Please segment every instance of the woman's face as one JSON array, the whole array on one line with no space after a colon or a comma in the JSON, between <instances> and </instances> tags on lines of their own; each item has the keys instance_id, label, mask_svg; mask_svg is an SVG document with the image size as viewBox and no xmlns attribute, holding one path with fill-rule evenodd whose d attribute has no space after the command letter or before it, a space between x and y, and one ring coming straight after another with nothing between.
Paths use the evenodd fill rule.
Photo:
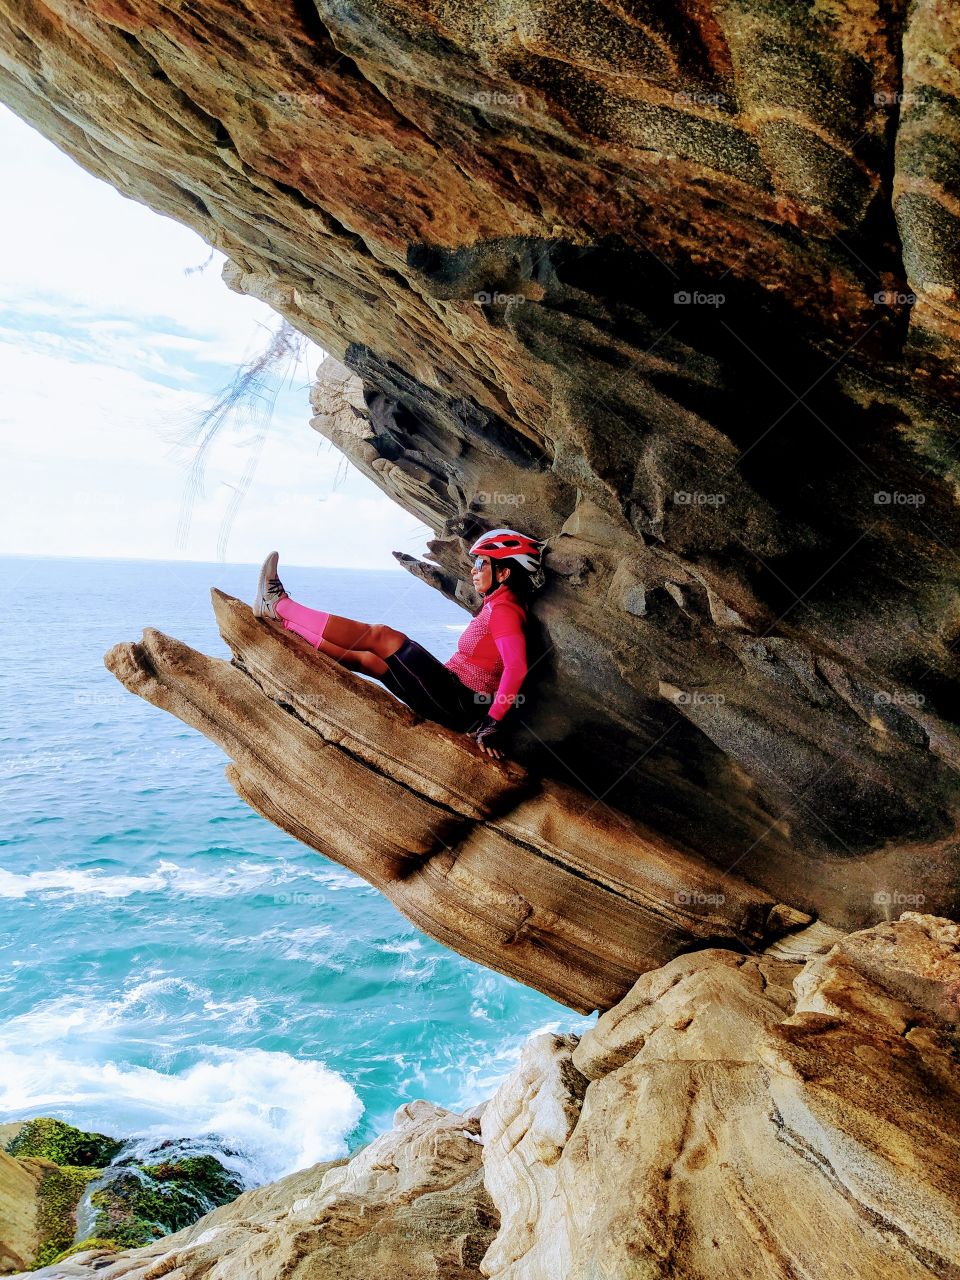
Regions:
<instances>
[{"instance_id":1,"label":"woman's face","mask_svg":"<svg viewBox=\"0 0 960 1280\"><path fill-rule=\"evenodd\" d=\"M481 595L488 591L493 583L493 571L491 559L485 556L478 556L475 560L471 575L474 588Z\"/></svg>"}]
</instances>

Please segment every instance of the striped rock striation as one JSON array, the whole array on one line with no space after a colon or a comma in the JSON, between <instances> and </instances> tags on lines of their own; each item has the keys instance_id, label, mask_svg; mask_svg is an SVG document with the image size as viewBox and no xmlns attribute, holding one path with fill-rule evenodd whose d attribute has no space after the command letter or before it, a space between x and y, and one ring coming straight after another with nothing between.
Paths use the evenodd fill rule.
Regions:
<instances>
[{"instance_id":1,"label":"striped rock striation","mask_svg":"<svg viewBox=\"0 0 960 1280\"><path fill-rule=\"evenodd\" d=\"M227 775L242 799L290 834L370 880L418 927L459 952L586 1012L616 1004L641 974L686 950L722 941L741 948L758 947L808 921L735 873L722 872L692 851L666 844L635 821L556 780L539 780L518 764L493 762L466 737L419 718L377 683L360 679L273 622L257 620L247 605L214 590L213 607L234 662L210 658L159 632L148 631L141 642L116 646L106 657L107 666L127 688L205 733L233 759Z\"/></svg>"},{"instance_id":2,"label":"striped rock striation","mask_svg":"<svg viewBox=\"0 0 960 1280\"><path fill-rule=\"evenodd\" d=\"M129 195L193 227L227 256L227 283L267 302L327 349L353 378L338 409L319 408L316 425L436 535L414 572L462 603L466 540L478 526L514 521L551 540L549 588L538 604L540 655L524 716L524 762L640 819L649 829L842 928L872 924L906 902L955 916L958 861L957 490L960 195L960 18L944 0L803 5L787 0L671 0L625 7L543 0L520 6L324 0L20 0L0 4L0 97L86 167Z\"/></svg>"},{"instance_id":3,"label":"striped rock striation","mask_svg":"<svg viewBox=\"0 0 960 1280\"><path fill-rule=\"evenodd\" d=\"M960 1264L960 1084L956 1070L960 933L951 921L907 914L898 923L851 935L804 965L716 950L681 957L646 977L582 1039L542 1036L528 1043L518 1071L502 1086L481 1116L486 1183L501 1214L501 1230L482 1263L483 1274L501 1280L649 1280L803 1276L809 1280L916 1280L953 1275Z\"/></svg>"}]
</instances>

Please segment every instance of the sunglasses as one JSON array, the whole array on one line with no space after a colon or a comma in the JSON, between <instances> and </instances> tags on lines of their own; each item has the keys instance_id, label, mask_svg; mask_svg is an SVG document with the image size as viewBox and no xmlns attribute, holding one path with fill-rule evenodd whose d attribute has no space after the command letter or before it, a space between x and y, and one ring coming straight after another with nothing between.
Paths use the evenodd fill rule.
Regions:
<instances>
[{"instance_id":1,"label":"sunglasses","mask_svg":"<svg viewBox=\"0 0 960 1280\"><path fill-rule=\"evenodd\" d=\"M490 563L489 558L482 556L477 556L474 561L474 569L478 570L482 570L485 565Z\"/></svg>"}]
</instances>

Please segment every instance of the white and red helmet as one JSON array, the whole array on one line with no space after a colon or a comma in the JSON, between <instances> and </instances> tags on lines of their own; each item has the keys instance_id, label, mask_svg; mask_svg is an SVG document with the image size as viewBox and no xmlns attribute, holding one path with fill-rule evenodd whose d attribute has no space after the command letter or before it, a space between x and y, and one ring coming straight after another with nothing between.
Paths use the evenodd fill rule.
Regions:
<instances>
[{"instance_id":1,"label":"white and red helmet","mask_svg":"<svg viewBox=\"0 0 960 1280\"><path fill-rule=\"evenodd\" d=\"M489 531L481 536L471 547L469 552L470 556L488 556L491 560L502 561L514 560L533 577L540 575L543 552L545 543L515 530L503 528Z\"/></svg>"}]
</instances>

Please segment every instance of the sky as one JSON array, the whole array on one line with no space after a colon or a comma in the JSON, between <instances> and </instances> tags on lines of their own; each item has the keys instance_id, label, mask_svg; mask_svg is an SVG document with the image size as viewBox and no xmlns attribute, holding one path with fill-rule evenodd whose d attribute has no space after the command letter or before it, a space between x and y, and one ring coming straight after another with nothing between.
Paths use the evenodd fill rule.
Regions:
<instances>
[{"instance_id":1,"label":"sky","mask_svg":"<svg viewBox=\"0 0 960 1280\"><path fill-rule=\"evenodd\" d=\"M311 344L302 364L288 375L250 485L219 554L228 510L257 442L250 421L231 421L218 436L205 467L203 493L194 501L187 532L178 539L192 453L183 438L242 363L264 347L280 319L262 303L231 292L220 280L221 255L202 271L185 274L209 258L209 247L194 232L126 198L85 171L7 109L0 109L0 244L6 247L0 265L0 553L242 562L255 563L277 548L286 564L398 569L391 550L421 553L431 531L387 498L310 427L309 386L324 353Z\"/></svg>"}]
</instances>

